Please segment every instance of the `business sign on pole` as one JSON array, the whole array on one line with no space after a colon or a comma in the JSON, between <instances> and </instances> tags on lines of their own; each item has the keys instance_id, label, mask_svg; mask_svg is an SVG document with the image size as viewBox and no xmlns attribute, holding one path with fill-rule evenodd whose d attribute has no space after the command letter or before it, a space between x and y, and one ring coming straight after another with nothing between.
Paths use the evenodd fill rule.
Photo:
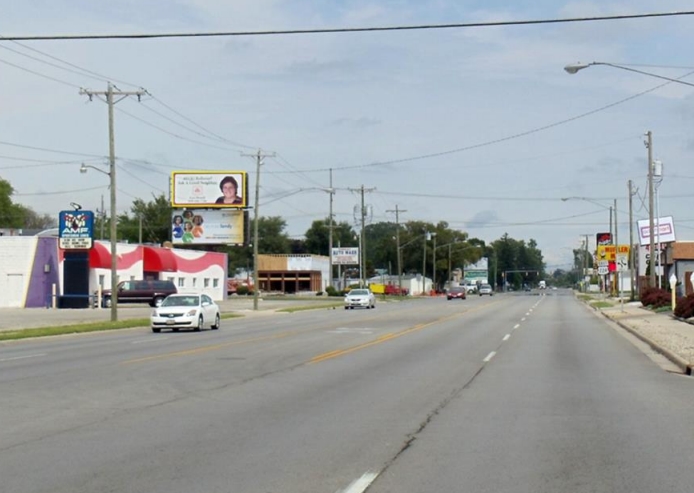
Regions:
<instances>
[{"instance_id":1,"label":"business sign on pole","mask_svg":"<svg viewBox=\"0 0 694 493\"><path fill-rule=\"evenodd\" d=\"M628 256L630 249L629 245L598 245L597 250L597 256L598 264L599 266L601 261L615 262L618 254L623 254Z\"/></svg>"},{"instance_id":2,"label":"business sign on pole","mask_svg":"<svg viewBox=\"0 0 694 493\"><path fill-rule=\"evenodd\" d=\"M597 233L596 236L596 245L600 246L603 245L607 245L612 244L612 234L609 232L605 232L601 233Z\"/></svg>"},{"instance_id":3,"label":"business sign on pole","mask_svg":"<svg viewBox=\"0 0 694 493\"><path fill-rule=\"evenodd\" d=\"M70 211L60 211L59 216L59 248L66 250L78 250L91 249L93 246L94 213L91 211L74 210Z\"/></svg>"},{"instance_id":4,"label":"business sign on pole","mask_svg":"<svg viewBox=\"0 0 694 493\"><path fill-rule=\"evenodd\" d=\"M198 209L172 210L172 241L173 245L190 244L219 244L240 245L245 243L244 210L224 210L212 209L206 210Z\"/></svg>"},{"instance_id":5,"label":"business sign on pole","mask_svg":"<svg viewBox=\"0 0 694 493\"><path fill-rule=\"evenodd\" d=\"M353 247L355 248L349 247L351 248L332 248L332 265L359 265L359 248Z\"/></svg>"},{"instance_id":6,"label":"business sign on pole","mask_svg":"<svg viewBox=\"0 0 694 493\"><path fill-rule=\"evenodd\" d=\"M676 241L673 217L669 215L668 217L656 218L654 220L655 231L654 238L654 243L667 243ZM650 245L650 228L649 219L637 221L640 246Z\"/></svg>"},{"instance_id":7,"label":"business sign on pole","mask_svg":"<svg viewBox=\"0 0 694 493\"><path fill-rule=\"evenodd\" d=\"M641 276L645 276L652 258L654 258L656 263L656 275L662 275L663 271L662 263L657 262L658 257L662 258L662 253L665 249L658 250L658 247L656 243L656 253L652 256L650 253L650 245L643 245L639 246L637 259L638 275Z\"/></svg>"},{"instance_id":8,"label":"business sign on pole","mask_svg":"<svg viewBox=\"0 0 694 493\"><path fill-rule=\"evenodd\" d=\"M172 173L171 180L171 207L190 208L242 208L247 207L248 190L247 175L245 171L177 171Z\"/></svg>"}]
</instances>

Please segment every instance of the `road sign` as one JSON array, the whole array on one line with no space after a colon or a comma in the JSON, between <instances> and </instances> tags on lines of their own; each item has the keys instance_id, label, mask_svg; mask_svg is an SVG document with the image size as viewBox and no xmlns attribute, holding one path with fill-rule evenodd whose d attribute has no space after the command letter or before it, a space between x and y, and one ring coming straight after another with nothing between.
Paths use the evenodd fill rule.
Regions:
<instances>
[{"instance_id":1,"label":"road sign","mask_svg":"<svg viewBox=\"0 0 694 493\"><path fill-rule=\"evenodd\" d=\"M598 275L607 275L609 272L609 268L606 266L599 266L597 271Z\"/></svg>"},{"instance_id":2,"label":"road sign","mask_svg":"<svg viewBox=\"0 0 694 493\"><path fill-rule=\"evenodd\" d=\"M623 272L628 270L628 255L624 254L617 254L616 256L617 270L619 272Z\"/></svg>"}]
</instances>

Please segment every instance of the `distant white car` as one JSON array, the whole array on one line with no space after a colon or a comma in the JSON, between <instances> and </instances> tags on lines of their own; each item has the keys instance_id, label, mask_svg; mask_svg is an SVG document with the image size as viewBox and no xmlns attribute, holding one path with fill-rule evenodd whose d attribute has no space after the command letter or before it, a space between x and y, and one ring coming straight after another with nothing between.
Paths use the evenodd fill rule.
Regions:
<instances>
[{"instance_id":1,"label":"distant white car","mask_svg":"<svg viewBox=\"0 0 694 493\"><path fill-rule=\"evenodd\" d=\"M164 329L171 329L175 331L186 328L201 331L205 326L215 330L220 328L220 311L218 306L208 295L182 294L173 294L166 297L159 307L154 309L151 316L151 327L153 332L157 333Z\"/></svg>"},{"instance_id":2,"label":"distant white car","mask_svg":"<svg viewBox=\"0 0 694 493\"><path fill-rule=\"evenodd\" d=\"M493 290L490 284L484 284L479 288L478 292L480 296L485 295L493 296Z\"/></svg>"},{"instance_id":3,"label":"distant white car","mask_svg":"<svg viewBox=\"0 0 694 493\"><path fill-rule=\"evenodd\" d=\"M356 307L363 307L368 309L375 308L376 303L374 294L368 289L363 289L353 289L345 295L345 309L352 309Z\"/></svg>"}]
</instances>

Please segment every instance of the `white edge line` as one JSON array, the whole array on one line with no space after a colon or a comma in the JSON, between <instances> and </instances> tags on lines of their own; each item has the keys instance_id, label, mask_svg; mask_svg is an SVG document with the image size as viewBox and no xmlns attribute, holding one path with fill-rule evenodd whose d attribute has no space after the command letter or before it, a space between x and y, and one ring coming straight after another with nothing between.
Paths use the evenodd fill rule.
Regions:
<instances>
[{"instance_id":1,"label":"white edge line","mask_svg":"<svg viewBox=\"0 0 694 493\"><path fill-rule=\"evenodd\" d=\"M524 321L527 319L524 317L520 319L522 320L520 321Z\"/></svg>"},{"instance_id":2,"label":"white edge line","mask_svg":"<svg viewBox=\"0 0 694 493\"><path fill-rule=\"evenodd\" d=\"M488 356L482 361L484 362L488 362L496 355L496 351L491 351Z\"/></svg>"},{"instance_id":3,"label":"white edge line","mask_svg":"<svg viewBox=\"0 0 694 493\"><path fill-rule=\"evenodd\" d=\"M31 358L47 356L45 355L47 354L43 353L42 354L38 354L23 356L13 357L1 359L0 358L0 362L4 362L18 360Z\"/></svg>"},{"instance_id":4,"label":"white edge line","mask_svg":"<svg viewBox=\"0 0 694 493\"><path fill-rule=\"evenodd\" d=\"M513 328L514 329L518 329L520 326L520 324L516 324Z\"/></svg>"},{"instance_id":5,"label":"white edge line","mask_svg":"<svg viewBox=\"0 0 694 493\"><path fill-rule=\"evenodd\" d=\"M368 472L359 478L349 485L346 489L338 491L338 493L363 493L373 482L377 477L380 473Z\"/></svg>"},{"instance_id":6,"label":"white edge line","mask_svg":"<svg viewBox=\"0 0 694 493\"><path fill-rule=\"evenodd\" d=\"M502 340L504 341L507 341L510 337L512 335L508 334L507 335L506 334Z\"/></svg>"}]
</instances>

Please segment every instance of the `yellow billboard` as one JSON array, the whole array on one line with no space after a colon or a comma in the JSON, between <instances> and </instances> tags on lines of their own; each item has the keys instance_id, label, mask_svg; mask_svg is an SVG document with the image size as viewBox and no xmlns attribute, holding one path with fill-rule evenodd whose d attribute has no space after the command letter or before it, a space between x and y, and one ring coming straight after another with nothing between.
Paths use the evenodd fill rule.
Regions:
<instances>
[{"instance_id":1,"label":"yellow billboard","mask_svg":"<svg viewBox=\"0 0 694 493\"><path fill-rule=\"evenodd\" d=\"M188 208L244 208L248 206L248 192L247 173L243 171L174 171L171 177L171 207Z\"/></svg>"}]
</instances>

